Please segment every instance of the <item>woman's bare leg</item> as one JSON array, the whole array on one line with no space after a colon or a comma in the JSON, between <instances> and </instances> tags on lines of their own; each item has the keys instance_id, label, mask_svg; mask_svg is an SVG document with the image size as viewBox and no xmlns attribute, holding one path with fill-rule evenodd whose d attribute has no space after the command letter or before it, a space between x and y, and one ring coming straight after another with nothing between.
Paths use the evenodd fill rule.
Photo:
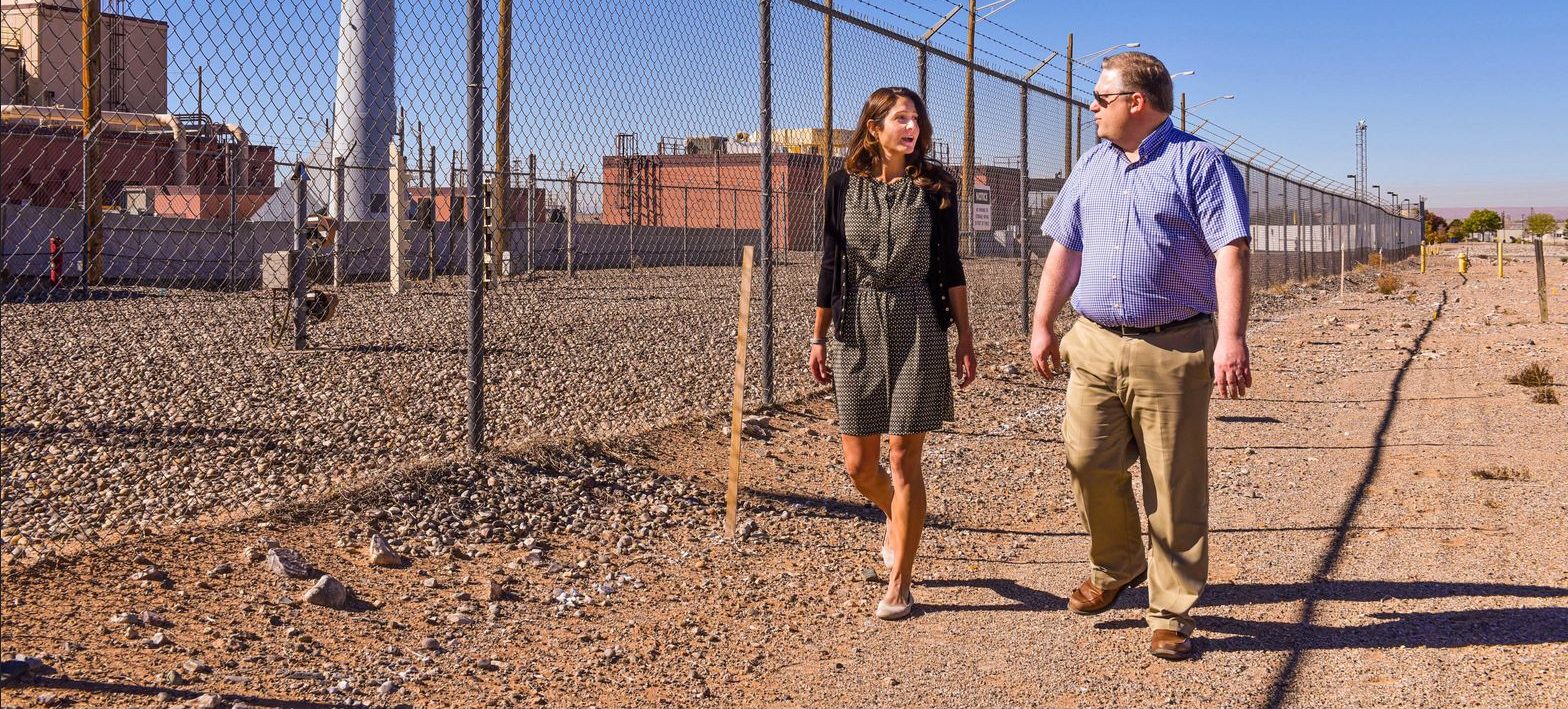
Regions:
<instances>
[{"instance_id":1,"label":"woman's bare leg","mask_svg":"<svg viewBox=\"0 0 1568 709\"><path fill-rule=\"evenodd\" d=\"M884 600L890 603L902 603L911 582L915 556L923 529L926 512L926 493L921 466L921 457L926 433L890 437L890 472L892 496L890 507L890 537L895 559Z\"/></svg>"}]
</instances>

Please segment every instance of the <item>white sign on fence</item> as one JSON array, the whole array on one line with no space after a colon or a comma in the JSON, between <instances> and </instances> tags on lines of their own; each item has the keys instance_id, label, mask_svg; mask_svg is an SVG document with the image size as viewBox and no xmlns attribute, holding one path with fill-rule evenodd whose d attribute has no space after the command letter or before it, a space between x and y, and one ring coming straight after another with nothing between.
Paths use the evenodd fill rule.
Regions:
<instances>
[{"instance_id":1,"label":"white sign on fence","mask_svg":"<svg viewBox=\"0 0 1568 709\"><path fill-rule=\"evenodd\" d=\"M991 199L990 187L978 179L972 188L970 211L971 221L971 232L983 232L992 230Z\"/></svg>"}]
</instances>

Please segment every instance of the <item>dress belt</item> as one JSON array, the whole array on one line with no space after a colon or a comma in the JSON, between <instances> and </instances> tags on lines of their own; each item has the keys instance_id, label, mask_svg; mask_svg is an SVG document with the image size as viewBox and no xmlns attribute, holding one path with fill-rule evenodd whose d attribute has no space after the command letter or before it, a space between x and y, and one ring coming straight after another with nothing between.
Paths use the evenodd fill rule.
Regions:
<instances>
[{"instance_id":1,"label":"dress belt","mask_svg":"<svg viewBox=\"0 0 1568 709\"><path fill-rule=\"evenodd\" d=\"M1123 335L1144 335L1157 333L1196 323L1210 321L1214 317L1208 313L1200 313L1190 317L1172 321L1159 325L1147 327L1115 326L1103 324L1086 317L1090 321L1105 330Z\"/></svg>"}]
</instances>

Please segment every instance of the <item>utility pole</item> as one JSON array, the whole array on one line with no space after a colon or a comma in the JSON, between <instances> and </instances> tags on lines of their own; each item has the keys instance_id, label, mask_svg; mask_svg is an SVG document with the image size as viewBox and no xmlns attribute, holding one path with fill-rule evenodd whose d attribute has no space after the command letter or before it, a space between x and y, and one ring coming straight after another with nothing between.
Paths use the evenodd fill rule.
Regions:
<instances>
[{"instance_id":1,"label":"utility pole","mask_svg":"<svg viewBox=\"0 0 1568 709\"><path fill-rule=\"evenodd\" d=\"M100 0L84 0L81 5L83 67L82 71L83 161L83 198L84 218L83 285L88 286L100 285L103 273L102 250L102 181L99 172L101 154L98 140L101 134L101 83L100 79L101 57L101 23Z\"/></svg>"},{"instance_id":2,"label":"utility pole","mask_svg":"<svg viewBox=\"0 0 1568 709\"><path fill-rule=\"evenodd\" d=\"M509 172L511 168L509 153L510 87L512 31L512 0L498 0L499 12L495 130L495 179L492 192L492 283L498 283L504 272L503 254L507 249L506 234L509 188Z\"/></svg>"},{"instance_id":3,"label":"utility pole","mask_svg":"<svg viewBox=\"0 0 1568 709\"><path fill-rule=\"evenodd\" d=\"M822 187L824 191L831 172L833 144L833 19L831 12L824 12L823 17L823 134L821 142L822 176ZM831 11L833 6L833 0L825 0L826 7Z\"/></svg>"},{"instance_id":4,"label":"utility pole","mask_svg":"<svg viewBox=\"0 0 1568 709\"><path fill-rule=\"evenodd\" d=\"M964 149L961 190L961 217L964 221L960 226L960 233L970 233L969 242L973 254L974 240L971 226L973 222L972 186L975 162L974 157L975 144L974 135L974 60L975 48L976 0L969 0L968 11L967 51L966 57L965 80Z\"/></svg>"}]
</instances>

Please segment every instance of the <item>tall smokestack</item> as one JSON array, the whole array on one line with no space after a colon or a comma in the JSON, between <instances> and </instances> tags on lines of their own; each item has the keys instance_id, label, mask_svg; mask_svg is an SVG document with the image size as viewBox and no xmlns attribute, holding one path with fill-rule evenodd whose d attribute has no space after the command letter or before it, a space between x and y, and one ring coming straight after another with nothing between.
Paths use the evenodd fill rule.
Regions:
<instances>
[{"instance_id":1,"label":"tall smokestack","mask_svg":"<svg viewBox=\"0 0 1568 709\"><path fill-rule=\"evenodd\" d=\"M343 202L338 213L348 220L381 219L387 217L388 167L388 144L394 138L397 115L395 91L396 19L394 0L341 0L331 149L333 157L343 157L349 168L344 176Z\"/></svg>"}]
</instances>

